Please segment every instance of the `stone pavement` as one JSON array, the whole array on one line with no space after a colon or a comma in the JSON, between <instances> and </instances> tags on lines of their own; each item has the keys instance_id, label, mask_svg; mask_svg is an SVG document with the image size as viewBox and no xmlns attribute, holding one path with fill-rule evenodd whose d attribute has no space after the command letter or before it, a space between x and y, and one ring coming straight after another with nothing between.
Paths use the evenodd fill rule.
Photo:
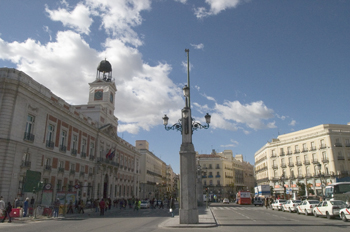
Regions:
<instances>
[{"instance_id":1,"label":"stone pavement","mask_svg":"<svg viewBox=\"0 0 350 232\"><path fill-rule=\"evenodd\" d=\"M199 224L179 224L179 216L175 214L175 217L171 217L166 220L157 226L164 228L201 228L216 227L217 225L216 221L210 208L202 207L198 207L199 220ZM31 216L29 217L17 217L12 219L14 223L20 222L24 223L23 222L47 220L80 220L94 216L98 216L100 212L95 212L95 210L86 209L84 214L73 213L75 214L66 214L64 218L62 214L57 218L49 217L40 215L35 218ZM105 213L107 214L110 212L119 211L119 208L113 208Z\"/></svg>"},{"instance_id":2,"label":"stone pavement","mask_svg":"<svg viewBox=\"0 0 350 232\"><path fill-rule=\"evenodd\" d=\"M167 219L167 220L157 226L167 228L201 228L216 227L217 225L216 221L210 208L200 207L198 207L199 220L199 224L180 224L179 221L179 217L177 214L175 217Z\"/></svg>"}]
</instances>

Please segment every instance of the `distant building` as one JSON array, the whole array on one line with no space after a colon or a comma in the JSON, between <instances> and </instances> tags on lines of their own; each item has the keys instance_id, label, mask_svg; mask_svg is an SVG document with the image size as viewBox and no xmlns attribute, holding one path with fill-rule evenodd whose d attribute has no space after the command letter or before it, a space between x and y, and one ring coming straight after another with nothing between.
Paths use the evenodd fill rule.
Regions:
<instances>
[{"instance_id":1,"label":"distant building","mask_svg":"<svg viewBox=\"0 0 350 232\"><path fill-rule=\"evenodd\" d=\"M268 184L274 188L274 195L283 194L285 190L284 187L289 189L298 194L301 186L308 186L305 191L306 194L321 195L324 188L328 184L336 182L338 178L342 178L349 177L350 165L350 125L324 124L318 126L278 136L277 138L267 143L255 153L255 174L258 185L263 184Z\"/></svg>"},{"instance_id":2,"label":"distant building","mask_svg":"<svg viewBox=\"0 0 350 232\"><path fill-rule=\"evenodd\" d=\"M203 194L207 191L212 195L213 195L220 199L223 198L234 198L236 193L240 190L244 189L244 190L248 189L249 190L253 189L254 185L254 176L253 174L254 166L244 161L242 155L237 155L234 158L231 150L226 150L220 153L216 153L214 149L211 154L198 154L197 159L202 170L202 174Z\"/></svg>"}]
</instances>

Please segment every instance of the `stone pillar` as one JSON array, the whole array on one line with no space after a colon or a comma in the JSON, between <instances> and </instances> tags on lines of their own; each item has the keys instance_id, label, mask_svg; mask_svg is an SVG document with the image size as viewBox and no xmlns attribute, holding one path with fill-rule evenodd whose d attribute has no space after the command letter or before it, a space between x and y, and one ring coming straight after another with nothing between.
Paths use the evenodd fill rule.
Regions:
<instances>
[{"instance_id":1,"label":"stone pillar","mask_svg":"<svg viewBox=\"0 0 350 232\"><path fill-rule=\"evenodd\" d=\"M180 182L181 186L180 191L180 207L179 212L180 220L180 224L198 224L199 220L198 215L196 189L196 163L195 152L194 147L192 143L182 143L180 151Z\"/></svg>"}]
</instances>

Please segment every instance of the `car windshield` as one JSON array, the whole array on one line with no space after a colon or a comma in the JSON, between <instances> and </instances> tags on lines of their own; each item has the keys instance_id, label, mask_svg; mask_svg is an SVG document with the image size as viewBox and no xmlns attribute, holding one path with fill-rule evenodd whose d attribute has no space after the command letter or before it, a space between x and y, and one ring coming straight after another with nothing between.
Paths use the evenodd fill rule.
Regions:
<instances>
[{"instance_id":1,"label":"car windshield","mask_svg":"<svg viewBox=\"0 0 350 232\"><path fill-rule=\"evenodd\" d=\"M301 201L299 200L295 200L291 202L295 203L301 203Z\"/></svg>"},{"instance_id":2,"label":"car windshield","mask_svg":"<svg viewBox=\"0 0 350 232\"><path fill-rule=\"evenodd\" d=\"M286 200L279 200L280 203L282 203L286 202Z\"/></svg>"},{"instance_id":3,"label":"car windshield","mask_svg":"<svg viewBox=\"0 0 350 232\"><path fill-rule=\"evenodd\" d=\"M346 203L342 201L331 201L329 202L333 205L346 205Z\"/></svg>"},{"instance_id":4,"label":"car windshield","mask_svg":"<svg viewBox=\"0 0 350 232\"><path fill-rule=\"evenodd\" d=\"M319 201L309 201L309 204L319 204Z\"/></svg>"}]
</instances>

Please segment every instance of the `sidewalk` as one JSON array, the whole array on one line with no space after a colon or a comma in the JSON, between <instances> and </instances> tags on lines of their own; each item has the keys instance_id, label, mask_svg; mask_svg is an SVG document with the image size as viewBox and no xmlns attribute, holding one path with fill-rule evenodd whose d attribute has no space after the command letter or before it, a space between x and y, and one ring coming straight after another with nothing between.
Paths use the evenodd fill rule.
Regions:
<instances>
[{"instance_id":1,"label":"sidewalk","mask_svg":"<svg viewBox=\"0 0 350 232\"><path fill-rule=\"evenodd\" d=\"M216 221L210 208L200 207L198 207L199 220L199 224L180 224L178 215L172 218L170 218L158 225L158 227L167 228L201 228L216 227L217 225Z\"/></svg>"}]
</instances>

